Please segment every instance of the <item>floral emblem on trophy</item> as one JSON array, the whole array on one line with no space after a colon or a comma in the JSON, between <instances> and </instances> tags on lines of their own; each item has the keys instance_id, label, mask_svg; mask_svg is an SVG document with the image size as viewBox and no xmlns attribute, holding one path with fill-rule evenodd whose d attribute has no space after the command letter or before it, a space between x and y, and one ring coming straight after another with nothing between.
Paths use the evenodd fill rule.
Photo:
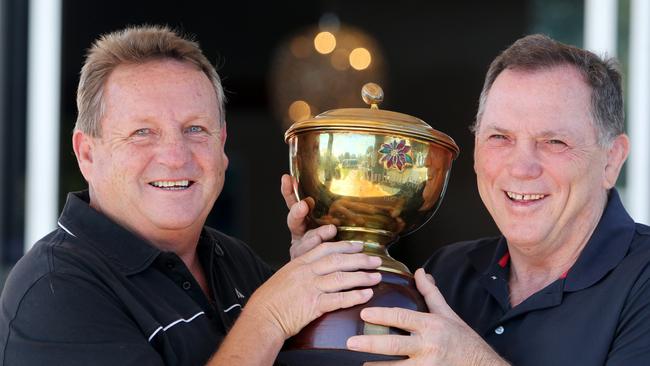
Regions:
<instances>
[{"instance_id":1,"label":"floral emblem on trophy","mask_svg":"<svg viewBox=\"0 0 650 366\"><path fill-rule=\"evenodd\" d=\"M401 171L407 164L411 165L413 162L412 158L409 154L411 146L407 145L405 140L401 139L398 143L396 139L389 143L382 144L381 148L378 152L382 154L380 162L385 163L385 168L395 168Z\"/></svg>"}]
</instances>

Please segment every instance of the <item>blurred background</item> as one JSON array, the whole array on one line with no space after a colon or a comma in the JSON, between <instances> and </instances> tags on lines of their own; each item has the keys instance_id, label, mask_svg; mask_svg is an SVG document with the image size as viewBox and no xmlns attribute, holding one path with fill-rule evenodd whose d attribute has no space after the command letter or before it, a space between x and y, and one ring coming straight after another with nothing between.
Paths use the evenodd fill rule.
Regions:
<instances>
[{"instance_id":1,"label":"blurred background","mask_svg":"<svg viewBox=\"0 0 650 366\"><path fill-rule=\"evenodd\" d=\"M648 122L650 2L643 0L379 1L176 1L0 0L0 241L1 285L5 274L35 240L53 229L68 192L87 188L77 168L70 141L76 115L75 94L85 51L99 35L131 24L166 24L195 36L209 59L217 65L227 96L228 139L226 149L230 162L225 187L207 223L248 242L264 260L277 267L288 259L289 234L285 224L287 211L280 193L280 175L288 171L288 149L282 136L292 122L338 107L363 107L359 87L370 80L381 84L386 96L381 108L414 115L454 138L462 151L453 166L447 192L439 211L429 223L391 248L391 254L415 270L438 247L456 241L497 234L497 230L478 196L472 164L473 137L468 128L474 117L487 65L498 53L524 34L542 32L559 40L619 58L626 77L627 126L635 149L619 184L627 206L637 221L649 223Z\"/></svg>"}]
</instances>

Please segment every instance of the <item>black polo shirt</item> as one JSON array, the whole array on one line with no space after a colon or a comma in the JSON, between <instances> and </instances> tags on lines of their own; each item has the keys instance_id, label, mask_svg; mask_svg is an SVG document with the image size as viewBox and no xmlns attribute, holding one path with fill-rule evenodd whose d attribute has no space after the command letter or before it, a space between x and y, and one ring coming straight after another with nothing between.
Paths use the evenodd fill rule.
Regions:
<instances>
[{"instance_id":1,"label":"black polo shirt","mask_svg":"<svg viewBox=\"0 0 650 366\"><path fill-rule=\"evenodd\" d=\"M607 207L595 231L574 265L564 276L533 295L515 307L510 307L508 283L509 269L506 240L502 237L458 243L443 248L430 259L424 268L436 278L437 285L451 307L503 357L514 365L650 365L650 227L634 223L623 207L616 191L612 189Z\"/></svg>"},{"instance_id":2,"label":"black polo shirt","mask_svg":"<svg viewBox=\"0 0 650 366\"><path fill-rule=\"evenodd\" d=\"M5 365L203 365L214 352L253 291L271 275L271 271L244 243L207 227L203 230L197 249L214 301L206 297L188 269L176 254L159 250L88 206L88 192L69 194L57 229L38 242L16 265L8 277L0 301L0 361Z\"/></svg>"}]
</instances>

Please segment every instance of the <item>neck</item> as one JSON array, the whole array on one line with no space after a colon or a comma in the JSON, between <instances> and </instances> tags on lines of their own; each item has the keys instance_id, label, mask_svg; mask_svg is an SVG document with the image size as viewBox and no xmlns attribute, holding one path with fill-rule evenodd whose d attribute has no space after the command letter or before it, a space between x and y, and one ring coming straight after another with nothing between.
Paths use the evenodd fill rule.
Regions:
<instances>
[{"instance_id":1,"label":"neck","mask_svg":"<svg viewBox=\"0 0 650 366\"><path fill-rule=\"evenodd\" d=\"M576 251L575 255L568 258L561 258L558 262L543 263L534 263L524 260L516 260L511 254L511 267L509 279L510 301L513 307L517 305L563 276L573 265L580 254Z\"/></svg>"},{"instance_id":2,"label":"neck","mask_svg":"<svg viewBox=\"0 0 650 366\"><path fill-rule=\"evenodd\" d=\"M195 229L178 231L176 230L157 230L153 233L139 232L138 234L145 238L154 246L162 251L173 252L181 258L189 268L191 263L194 261L201 231Z\"/></svg>"},{"instance_id":3,"label":"neck","mask_svg":"<svg viewBox=\"0 0 650 366\"><path fill-rule=\"evenodd\" d=\"M515 306L565 275L575 263L591 237L599 221L601 214L589 220L582 220L583 224L575 225L571 228L565 228L573 234L563 240L551 244L539 243L533 246L533 250L522 250L515 244L508 244L511 262L509 280L511 306Z\"/></svg>"},{"instance_id":4,"label":"neck","mask_svg":"<svg viewBox=\"0 0 650 366\"><path fill-rule=\"evenodd\" d=\"M520 283L532 283L541 281L550 283L559 278L571 268L588 242L588 236L577 243L567 244L562 246L554 252L547 255L532 255L519 251L516 247L509 248L511 264L510 280Z\"/></svg>"},{"instance_id":5,"label":"neck","mask_svg":"<svg viewBox=\"0 0 650 366\"><path fill-rule=\"evenodd\" d=\"M102 204L103 200L95 194L93 189L89 186L90 207L108 217L119 225L146 240L155 247L162 251L173 252L179 256L190 269L190 264L193 263L199 239L207 214L199 218L189 225L180 227L166 227L155 223L142 215L135 214L129 216L130 212L123 209L116 209L108 204Z\"/></svg>"},{"instance_id":6,"label":"neck","mask_svg":"<svg viewBox=\"0 0 650 366\"><path fill-rule=\"evenodd\" d=\"M112 215L101 208L93 198L92 190L90 190L91 199L89 203L90 207L107 216L124 228L134 233L148 241L153 246L162 251L175 253L184 263L207 296L211 298L204 272L197 255L197 248L201 232L205 221L205 217L201 220L197 220L193 225L180 229L163 229L149 225L134 225L130 224L130 220L124 218L120 215Z\"/></svg>"}]
</instances>

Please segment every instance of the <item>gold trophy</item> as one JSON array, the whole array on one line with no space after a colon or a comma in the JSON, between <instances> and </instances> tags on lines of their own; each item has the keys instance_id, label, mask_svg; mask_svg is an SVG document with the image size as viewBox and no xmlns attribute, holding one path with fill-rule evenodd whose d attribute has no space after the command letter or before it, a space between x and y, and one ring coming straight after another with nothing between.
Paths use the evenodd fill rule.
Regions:
<instances>
[{"instance_id":1,"label":"gold trophy","mask_svg":"<svg viewBox=\"0 0 650 366\"><path fill-rule=\"evenodd\" d=\"M290 152L290 170L297 199L305 199L310 207L310 227L333 224L337 227L337 240L359 241L364 243L364 253L382 258L381 272L383 281L373 287L374 295L368 303L326 314L309 324L298 334L287 341L278 359L282 365L360 365L366 361L392 360L398 357L347 351L346 342L350 336L365 334L407 334L401 330L363 322L358 314L363 308L375 306L398 307L427 312L426 304L416 288L412 274L406 266L390 256L386 249L401 237L415 231L427 222L434 214L440 203L445 191L452 162L458 155L459 149L453 139L417 118L405 114L379 109L378 105L383 99L383 91L377 84L369 83L362 87L362 98L371 108L351 108L331 110L310 119L295 123L284 133Z\"/></svg>"}]
</instances>

